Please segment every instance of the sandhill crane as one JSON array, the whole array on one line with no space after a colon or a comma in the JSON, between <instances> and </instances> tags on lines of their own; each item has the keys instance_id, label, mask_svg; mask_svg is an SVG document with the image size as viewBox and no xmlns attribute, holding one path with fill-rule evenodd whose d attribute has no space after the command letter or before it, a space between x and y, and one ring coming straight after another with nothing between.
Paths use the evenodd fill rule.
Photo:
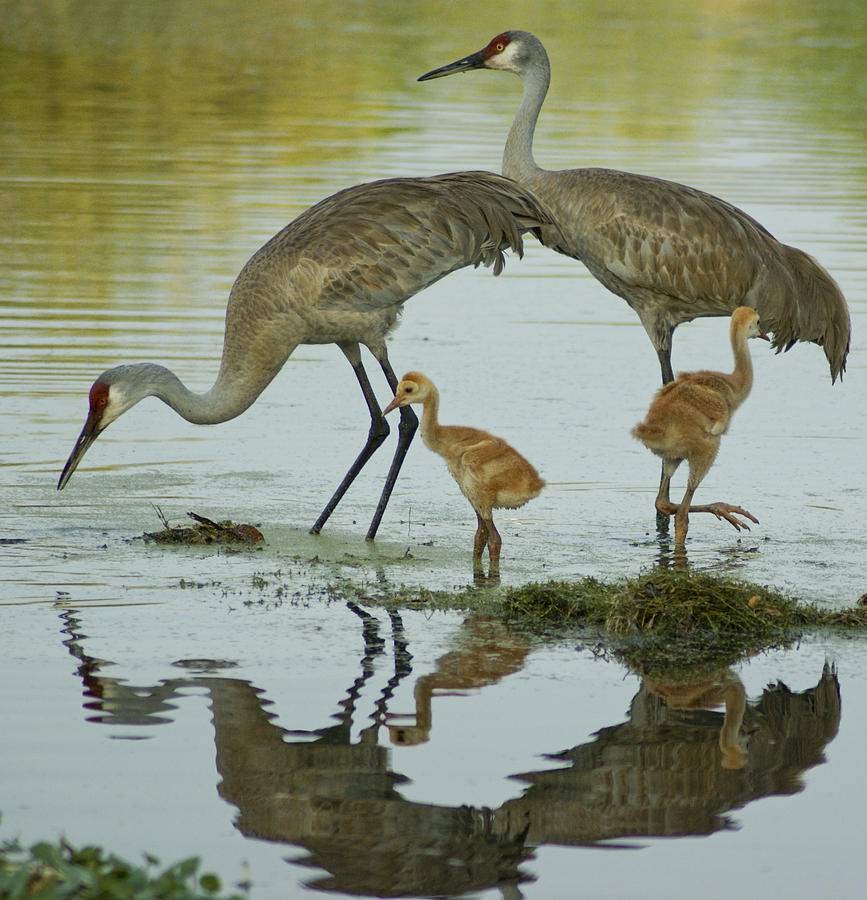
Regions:
<instances>
[{"instance_id":1,"label":"sandhill crane","mask_svg":"<svg viewBox=\"0 0 867 900\"><path fill-rule=\"evenodd\" d=\"M679 374L676 380L666 384L656 393L644 421L632 429L632 434L663 460L663 475L655 505L658 512L665 516L675 515L675 545L684 545L690 512L711 512L719 519L726 519L738 530L750 528L737 517L744 517L757 524L757 519L741 507L719 502L701 506L689 506L695 491L709 470L717 454L721 436L725 433L734 412L747 396L752 386L753 374L747 339L754 337L769 339L759 326L759 315L753 308L744 306L735 310L731 318L730 337L735 364L733 373L702 371ZM669 501L669 486L672 475L684 459L688 460L689 472L687 486L681 502L677 507Z\"/></svg>"},{"instance_id":2,"label":"sandhill crane","mask_svg":"<svg viewBox=\"0 0 867 900\"><path fill-rule=\"evenodd\" d=\"M228 299L222 360L215 384L205 393L192 393L169 369L150 363L117 366L101 374L90 389L88 418L59 478L58 489L63 489L87 449L109 424L144 397L156 396L187 420L197 424L219 423L240 415L257 399L299 344L336 343L354 369L372 420L364 447L310 531L318 533L356 476L390 432L361 361L360 345L366 346L380 365L392 390L398 386L386 352L385 335L396 326L405 301L449 273L470 264L492 266L495 275L503 269L506 248L522 254L522 233L553 220L529 191L508 179L485 172L460 172L429 177L385 179L344 189L308 209L259 249L241 269ZM397 448L366 538L373 540L417 424L415 413L402 409Z\"/></svg>"},{"instance_id":3,"label":"sandhill crane","mask_svg":"<svg viewBox=\"0 0 867 900\"><path fill-rule=\"evenodd\" d=\"M542 242L563 254L579 259L606 288L624 299L637 314L657 352L664 384L672 380L671 343L675 327L696 317L729 315L740 304L757 308L778 352L804 340L822 345L834 380L844 372L850 337L850 319L845 299L833 279L818 262L802 251L779 242L749 215L719 198L684 185L652 177L601 168L546 171L535 164L532 147L535 125L551 79L549 61L542 43L529 32L513 30L497 35L482 50L420 76L422 81L479 68L512 71L522 79L524 92L503 153L503 173L530 188L552 210L560 229L541 229Z\"/></svg>"},{"instance_id":4,"label":"sandhill crane","mask_svg":"<svg viewBox=\"0 0 867 900\"><path fill-rule=\"evenodd\" d=\"M490 559L489 576L497 579L502 540L492 520L492 509L497 508L518 508L539 494L545 484L534 467L505 441L477 428L462 426L442 426L438 422L439 393L432 381L420 372L407 372L396 387L394 400L383 410L383 416L397 408L405 408L411 404L423 404L421 430L424 443L446 460L449 470L476 513L478 525L474 540L473 562L476 573L480 574L482 553L487 545Z\"/></svg>"}]
</instances>

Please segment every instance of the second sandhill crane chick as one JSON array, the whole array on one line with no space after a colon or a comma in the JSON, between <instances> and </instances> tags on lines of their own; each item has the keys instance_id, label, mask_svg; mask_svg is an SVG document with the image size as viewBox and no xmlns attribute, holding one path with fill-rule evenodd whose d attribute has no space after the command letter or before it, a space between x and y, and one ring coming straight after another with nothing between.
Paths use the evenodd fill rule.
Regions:
<instances>
[{"instance_id":1,"label":"second sandhill crane chick","mask_svg":"<svg viewBox=\"0 0 867 900\"><path fill-rule=\"evenodd\" d=\"M754 337L769 339L759 326L759 314L752 308L743 306L736 309L731 318L730 337L735 364L733 373L706 371L683 373L658 391L644 420L632 430L632 434L663 460L663 476L656 501L656 508L662 514L675 516L675 545L682 545L685 541L689 512L711 512L719 519L725 518L738 530L749 527L736 516L744 517L757 524L757 519L741 507L719 502L702 506L689 506L695 491L711 467L718 451L721 436L725 433L734 412L747 396L752 386L753 374L747 339ZM690 466L687 487L680 505L673 505L668 498L671 476L685 458Z\"/></svg>"},{"instance_id":2,"label":"second sandhill crane chick","mask_svg":"<svg viewBox=\"0 0 867 900\"><path fill-rule=\"evenodd\" d=\"M507 442L485 431L471 427L441 425L438 420L439 393L432 381L420 372L407 372L398 384L394 399L383 411L384 415L397 408L412 404L423 404L421 431L425 445L445 459L452 475L476 512L478 525L474 540L474 569L480 570L483 551L487 545L490 559L490 577L495 578L498 574L502 540L492 520L492 509L497 508L518 508L539 494L545 484L534 467Z\"/></svg>"}]
</instances>

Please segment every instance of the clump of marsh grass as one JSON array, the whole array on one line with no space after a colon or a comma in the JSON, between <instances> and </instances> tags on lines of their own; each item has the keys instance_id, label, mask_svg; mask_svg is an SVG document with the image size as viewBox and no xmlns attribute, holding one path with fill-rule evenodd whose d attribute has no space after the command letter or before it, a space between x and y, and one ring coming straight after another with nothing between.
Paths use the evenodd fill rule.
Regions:
<instances>
[{"instance_id":1,"label":"clump of marsh grass","mask_svg":"<svg viewBox=\"0 0 867 900\"><path fill-rule=\"evenodd\" d=\"M453 592L379 582L359 585L347 581L328 587L331 600L351 599L364 604L394 608L440 610L474 609L497 614L509 621L543 629L567 627L587 628L619 637L654 635L664 638L705 638L709 636L738 635L766 639L795 635L806 628L829 628L867 630L867 600L862 599L856 606L841 610L830 610L789 597L767 586L687 569L656 568L637 577L606 582L589 576L577 581L551 581L508 588L466 587Z\"/></svg>"},{"instance_id":2,"label":"clump of marsh grass","mask_svg":"<svg viewBox=\"0 0 867 900\"><path fill-rule=\"evenodd\" d=\"M867 628L867 607L859 606L841 611L824 610L789 597L768 587L690 570L657 568L636 578L607 583L589 577L577 582L549 582L505 590L504 610L510 617L535 621L542 625L572 625L596 628L620 637L648 634L669 638L731 634L767 639L789 635L806 627L839 627L859 629Z\"/></svg>"},{"instance_id":3,"label":"clump of marsh grass","mask_svg":"<svg viewBox=\"0 0 867 900\"><path fill-rule=\"evenodd\" d=\"M599 656L615 658L642 676L673 679L708 676L751 655L792 644L808 629L867 630L867 600L846 610L828 610L788 597L770 587L691 570L658 568L633 578L606 583L590 576L574 582L552 581L509 588L467 587L454 592L429 590L421 587L395 586L383 581L359 586L347 582L335 587L330 599L352 600L362 605L427 611L470 610L498 616L511 627L549 638L562 638L567 632L581 632L581 644Z\"/></svg>"},{"instance_id":4,"label":"clump of marsh grass","mask_svg":"<svg viewBox=\"0 0 867 900\"><path fill-rule=\"evenodd\" d=\"M714 673L749 656L794 643L806 629L832 628L854 630L867 630L867 606L861 605L841 611L824 609L790 598L768 587L689 570L657 568L636 578L607 583L589 577L577 582L553 582L527 585L505 591L503 610L510 621L546 631L572 626L592 633L593 653L619 660L640 675L654 677L694 679L701 673Z\"/></svg>"}]
</instances>

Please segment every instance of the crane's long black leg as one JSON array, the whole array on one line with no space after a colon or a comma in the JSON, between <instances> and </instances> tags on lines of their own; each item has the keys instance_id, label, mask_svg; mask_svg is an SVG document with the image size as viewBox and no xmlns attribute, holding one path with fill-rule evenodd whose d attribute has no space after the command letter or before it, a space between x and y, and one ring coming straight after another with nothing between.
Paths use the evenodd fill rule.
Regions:
<instances>
[{"instance_id":1,"label":"crane's long black leg","mask_svg":"<svg viewBox=\"0 0 867 900\"><path fill-rule=\"evenodd\" d=\"M371 423L366 443L322 512L310 530L310 534L318 534L358 474L373 454L388 436L390 429L383 416L361 361L360 351L357 345L338 345L352 366L365 398L371 418Z\"/></svg>"},{"instance_id":2,"label":"crane's long black leg","mask_svg":"<svg viewBox=\"0 0 867 900\"><path fill-rule=\"evenodd\" d=\"M662 348L657 351L662 375L662 383L666 384L674 380L674 376L670 356L670 346L667 348Z\"/></svg>"},{"instance_id":3,"label":"crane's long black leg","mask_svg":"<svg viewBox=\"0 0 867 900\"><path fill-rule=\"evenodd\" d=\"M398 441L394 456L376 509L366 536L366 540L373 540L375 536L398 476L400 469L418 426L418 418L408 405L400 408L400 423L398 429ZM379 357L380 364L392 391L396 392L398 380L386 356Z\"/></svg>"},{"instance_id":4,"label":"crane's long black leg","mask_svg":"<svg viewBox=\"0 0 867 900\"><path fill-rule=\"evenodd\" d=\"M668 383L674 380L674 376L671 361L671 345L674 329L672 328L669 333L669 338L667 346L657 348L657 353L660 364L663 385ZM669 515L662 512L657 509L656 514L656 525L657 533L661 535L667 535L669 532ZM664 463L660 480L660 488L666 478Z\"/></svg>"}]
</instances>

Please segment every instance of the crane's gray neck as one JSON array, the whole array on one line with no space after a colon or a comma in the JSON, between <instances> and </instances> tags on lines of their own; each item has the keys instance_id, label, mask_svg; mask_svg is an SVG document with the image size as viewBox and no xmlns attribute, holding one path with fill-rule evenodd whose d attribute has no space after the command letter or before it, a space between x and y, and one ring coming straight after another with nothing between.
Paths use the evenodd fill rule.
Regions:
<instances>
[{"instance_id":1,"label":"crane's gray neck","mask_svg":"<svg viewBox=\"0 0 867 900\"><path fill-rule=\"evenodd\" d=\"M522 181L530 177L539 170L534 160L532 147L536 123L550 83L550 67L547 55L543 47L539 44L540 53L534 54L531 62L521 75L523 83L523 94L521 103L509 132L504 151L502 170L504 175Z\"/></svg>"},{"instance_id":2,"label":"crane's gray neck","mask_svg":"<svg viewBox=\"0 0 867 900\"><path fill-rule=\"evenodd\" d=\"M188 421L195 424L215 424L226 421L241 414L254 402L270 380L263 377L252 381L225 377L222 371L211 389L204 393L196 393L188 389L171 370L153 363L142 363L117 367L103 374L99 379L109 385L112 403L116 404L117 415L147 396L156 396Z\"/></svg>"}]
</instances>

